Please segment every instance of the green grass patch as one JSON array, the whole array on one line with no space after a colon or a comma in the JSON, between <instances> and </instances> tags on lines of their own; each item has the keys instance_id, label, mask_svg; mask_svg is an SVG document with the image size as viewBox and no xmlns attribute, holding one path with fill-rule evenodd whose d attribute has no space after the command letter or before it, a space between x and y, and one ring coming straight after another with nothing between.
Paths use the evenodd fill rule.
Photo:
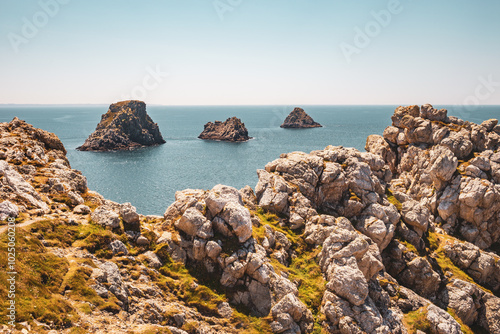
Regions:
<instances>
[{"instance_id":1,"label":"green grass patch","mask_svg":"<svg viewBox=\"0 0 500 334\"><path fill-rule=\"evenodd\" d=\"M419 330L429 334L431 333L431 324L427 318L427 307L422 307L417 310L410 312L404 315L403 322L406 328L410 334L415 334Z\"/></svg>"},{"instance_id":2,"label":"green grass patch","mask_svg":"<svg viewBox=\"0 0 500 334\"><path fill-rule=\"evenodd\" d=\"M450 241L446 240L452 237L439 234L429 231L428 234L428 238L429 248L434 251L430 256L436 261L443 273L451 273L453 277L457 278L475 285L479 288L488 293L493 294L491 291L478 284L465 272L455 265L452 261L446 254L443 248L446 243Z\"/></svg>"},{"instance_id":3,"label":"green grass patch","mask_svg":"<svg viewBox=\"0 0 500 334\"><path fill-rule=\"evenodd\" d=\"M474 334L474 332L470 327L463 323L463 322L456 314L453 309L449 308L448 307L447 312L460 324L462 333L467 334Z\"/></svg>"},{"instance_id":4,"label":"green grass patch","mask_svg":"<svg viewBox=\"0 0 500 334\"><path fill-rule=\"evenodd\" d=\"M16 276L16 323L27 321L33 323L34 319L46 323L52 322L57 328L65 328L78 321L79 317L73 307L58 294L60 286L69 267L68 260L60 258L48 252L38 239L32 236L23 229L17 228L16 233L16 262L15 266ZM12 270L7 268L7 251L0 252L0 295L6 296L0 300L0 318L6 323L7 308L9 301L6 297L9 289L7 272ZM3 234L0 238L0 249L8 250L8 242L7 235Z\"/></svg>"},{"instance_id":5,"label":"green grass patch","mask_svg":"<svg viewBox=\"0 0 500 334\"><path fill-rule=\"evenodd\" d=\"M198 279L193 276L183 263L174 261L170 257L168 253L162 255L165 265L158 270L164 276L156 278L158 286L164 290L173 294L185 302L189 307L194 307L203 314L217 316L218 312L217 306L222 302L226 301L225 296L217 293L212 289L202 284L198 283ZM215 277L214 275L206 276L211 277Z\"/></svg>"},{"instance_id":6,"label":"green grass patch","mask_svg":"<svg viewBox=\"0 0 500 334\"><path fill-rule=\"evenodd\" d=\"M402 210L402 203L396 199L391 190L387 187L385 192L387 197L388 201L395 206L398 211L401 212Z\"/></svg>"},{"instance_id":7,"label":"green grass patch","mask_svg":"<svg viewBox=\"0 0 500 334\"><path fill-rule=\"evenodd\" d=\"M112 232L102 227L92 223L89 224L78 226L78 232L75 237L75 240L72 245L74 247L79 247L83 248L96 255L97 257L110 259L113 255L113 254L109 247L110 242L118 238Z\"/></svg>"},{"instance_id":8,"label":"green grass patch","mask_svg":"<svg viewBox=\"0 0 500 334\"><path fill-rule=\"evenodd\" d=\"M298 281L299 285L298 290L300 299L312 310L318 329L321 316L319 311L324 292L326 288L326 282L322 274L321 269L316 261L317 256L321 250L321 247L316 247L306 244L301 234L297 233L298 231L287 228L279 225L279 219L276 215L266 212L260 208L253 213L260 219L261 225L259 228L253 227L253 234L254 238L260 241L265 237L265 224L275 230L284 233L292 244L291 249L295 255L291 257L290 265L288 267L280 263L275 259L271 257L271 263L277 273L287 272L290 281Z\"/></svg>"},{"instance_id":9,"label":"green grass patch","mask_svg":"<svg viewBox=\"0 0 500 334\"><path fill-rule=\"evenodd\" d=\"M78 228L74 226L68 226L63 220L59 219L55 219L51 220L45 220L39 221L31 225L28 229L36 236L42 236L44 240L48 241L51 246L58 247L66 247L71 245L76 238L78 234Z\"/></svg>"}]
</instances>

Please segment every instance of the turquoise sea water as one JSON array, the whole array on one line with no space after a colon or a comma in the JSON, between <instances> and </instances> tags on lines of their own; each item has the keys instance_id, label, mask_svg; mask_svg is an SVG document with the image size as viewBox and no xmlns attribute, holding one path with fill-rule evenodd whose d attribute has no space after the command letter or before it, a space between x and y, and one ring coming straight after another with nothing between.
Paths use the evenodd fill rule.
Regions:
<instances>
[{"instance_id":1,"label":"turquoise sea water","mask_svg":"<svg viewBox=\"0 0 500 334\"><path fill-rule=\"evenodd\" d=\"M98 192L107 198L119 202L131 202L143 214L162 214L173 201L176 191L188 188L209 189L220 183L240 188L246 185L255 186L257 182L256 170L264 167L266 163L275 159L282 153L297 151L309 152L313 150L322 149L328 145L343 145L364 151L366 137L371 134L382 134L385 127L391 124L390 118L396 106L300 106L324 127L311 129L282 129L278 127L295 106L147 106L147 112L158 125L167 144L159 146L124 152L80 152L76 150L94 130L102 114L107 111L108 106L15 106L2 105L0 109L0 122L6 122L16 116L38 127L58 135L68 151L68 158L73 168L81 170L88 180L89 188ZM206 122L226 119L232 116L241 118L253 139L244 143L235 143L204 141L197 138ZM457 106L434 106L448 109L448 114L479 123L488 118L500 118L500 106L481 106L470 110Z\"/></svg>"}]
</instances>

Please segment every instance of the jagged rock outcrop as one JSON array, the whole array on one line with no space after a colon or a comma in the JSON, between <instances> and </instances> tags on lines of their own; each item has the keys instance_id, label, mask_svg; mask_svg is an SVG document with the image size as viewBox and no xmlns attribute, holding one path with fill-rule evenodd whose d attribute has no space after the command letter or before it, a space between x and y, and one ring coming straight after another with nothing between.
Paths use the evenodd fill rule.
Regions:
<instances>
[{"instance_id":1,"label":"jagged rock outcrop","mask_svg":"<svg viewBox=\"0 0 500 334\"><path fill-rule=\"evenodd\" d=\"M297 107L288 115L284 122L280 127L283 128L309 128L322 127L320 123L315 122L302 108Z\"/></svg>"},{"instance_id":2,"label":"jagged rock outcrop","mask_svg":"<svg viewBox=\"0 0 500 334\"><path fill-rule=\"evenodd\" d=\"M141 101L130 100L111 104L107 113L103 114L100 122L97 126L95 131L88 137L84 144L76 149L83 151L101 151L124 150L147 146L157 145L165 143L158 126L149 116L146 112L146 104Z\"/></svg>"},{"instance_id":3,"label":"jagged rock outcrop","mask_svg":"<svg viewBox=\"0 0 500 334\"><path fill-rule=\"evenodd\" d=\"M206 140L214 140L223 141L238 142L247 141L251 139L248 134L248 130L246 128L244 124L240 119L235 117L232 117L223 122L219 121L215 121L215 123L209 122L205 124L204 129L198 138Z\"/></svg>"},{"instance_id":4,"label":"jagged rock outcrop","mask_svg":"<svg viewBox=\"0 0 500 334\"><path fill-rule=\"evenodd\" d=\"M424 221L440 225L448 233L459 236L483 249L487 248L498 242L500 235L500 188L498 184L500 180L496 175L500 173L500 156L497 151L500 141L496 120L488 120L479 125L447 115L447 110L443 109L438 110L428 104L421 106L398 107L392 117L393 124L384 131L385 144L373 145L381 139L369 136L366 149L379 155L391 166L395 175L391 181L391 189L406 208L419 208L420 214L412 214L413 219L405 219L405 223L412 226L420 236L427 230ZM420 223L416 220L420 215Z\"/></svg>"},{"instance_id":5,"label":"jagged rock outcrop","mask_svg":"<svg viewBox=\"0 0 500 334\"><path fill-rule=\"evenodd\" d=\"M252 237L252 219L258 224L258 218L252 216L249 210L243 206L243 201L239 191L232 187L217 185L211 191L187 190L176 193L176 201L166 211L164 216L166 221L164 228L168 230L174 228L174 234L166 235L167 248L171 255L185 262L187 266L202 266L207 273L215 278L225 288L229 298L235 303L250 308L254 314L261 316L272 314L274 321L271 326L280 332L294 328L304 333L312 331L312 313L297 297L298 289L287 278L277 273L267 257L265 248ZM287 237L282 234L282 243L287 244Z\"/></svg>"},{"instance_id":6,"label":"jagged rock outcrop","mask_svg":"<svg viewBox=\"0 0 500 334\"><path fill-rule=\"evenodd\" d=\"M21 212L26 212L34 215L45 214L51 212L50 203L55 199L65 198L70 204L75 206L84 202L82 196L87 190L87 180L80 172L70 168L62 142L53 134L36 128L15 117L10 123L0 123L0 184L0 198L10 201L1 203L9 216L17 215Z\"/></svg>"}]
</instances>

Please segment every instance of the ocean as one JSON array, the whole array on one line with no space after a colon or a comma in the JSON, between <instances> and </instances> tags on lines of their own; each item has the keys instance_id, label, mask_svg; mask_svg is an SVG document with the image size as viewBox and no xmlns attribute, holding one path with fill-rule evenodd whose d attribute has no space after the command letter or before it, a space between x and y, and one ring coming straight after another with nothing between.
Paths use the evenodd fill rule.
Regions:
<instances>
[{"instance_id":1,"label":"ocean","mask_svg":"<svg viewBox=\"0 0 500 334\"><path fill-rule=\"evenodd\" d=\"M263 169L266 163L278 158L281 153L296 151L308 152L324 148L329 145L353 147L363 151L367 136L371 134L382 134L384 129L392 123L390 117L397 106L299 106L324 127L309 129L283 129L279 127L295 106L147 106L147 112L158 125L167 144L158 146L122 152L81 152L76 150L94 130L108 106L102 105L74 106L40 106L0 105L0 122L7 122L16 116L39 128L55 133L63 142L68 152L67 156L73 168L82 171L87 178L89 188L116 202L130 202L143 214L163 215L166 209L174 200L176 191L186 189L209 189L220 183L239 188L249 185L254 188L257 182L256 169ZM197 138L208 121L223 120L233 116L240 118L246 125L252 140L242 143L204 141ZM447 114L478 123L490 118L500 118L500 106L480 106L470 110L462 106L434 106L449 109Z\"/></svg>"}]
</instances>

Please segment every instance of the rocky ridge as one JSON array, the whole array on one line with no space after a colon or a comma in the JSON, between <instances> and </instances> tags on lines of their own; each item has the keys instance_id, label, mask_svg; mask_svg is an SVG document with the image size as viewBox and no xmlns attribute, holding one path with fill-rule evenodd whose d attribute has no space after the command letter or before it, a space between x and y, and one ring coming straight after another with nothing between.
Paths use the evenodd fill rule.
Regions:
<instances>
[{"instance_id":1,"label":"rocky ridge","mask_svg":"<svg viewBox=\"0 0 500 334\"><path fill-rule=\"evenodd\" d=\"M85 178L69 167L62 144L56 137L16 119L1 125L0 152L1 216L18 216L20 240L25 256L20 256L21 270L31 270L36 263L58 264L19 274L31 278L21 286L40 291L34 306L55 305L43 314L29 308L20 310L18 329L29 327L35 332L82 330L92 332L249 333L445 333L500 332L500 268L498 252L498 184L495 158L500 130L493 119L479 125L459 120L429 105L397 108L383 136L373 135L367 138L366 152L335 146L308 153L296 152L284 154L257 171L259 180L254 190L248 186L239 190L219 184L210 190L187 189L177 192L175 202L167 208L163 217L138 215L133 205L114 203L87 189ZM20 293L20 300L28 300L31 295Z\"/></svg>"},{"instance_id":2,"label":"rocky ridge","mask_svg":"<svg viewBox=\"0 0 500 334\"><path fill-rule=\"evenodd\" d=\"M211 122L206 123L202 132L198 137L198 138L206 140L214 140L236 142L247 141L251 139L248 135L248 131L245 126L243 122L239 119L235 117L232 117L223 122L219 121Z\"/></svg>"},{"instance_id":3,"label":"rocky ridge","mask_svg":"<svg viewBox=\"0 0 500 334\"><path fill-rule=\"evenodd\" d=\"M111 104L108 111L102 115L101 120L96 129L86 140L84 144L76 149L83 151L99 151L126 150L136 148L161 144L165 143L157 124L155 124L146 112L146 106L144 102L132 100Z\"/></svg>"},{"instance_id":4,"label":"rocky ridge","mask_svg":"<svg viewBox=\"0 0 500 334\"><path fill-rule=\"evenodd\" d=\"M284 123L279 127L284 128L310 128L321 127L323 126L316 122L301 108L296 107L288 116L284 121Z\"/></svg>"}]
</instances>

